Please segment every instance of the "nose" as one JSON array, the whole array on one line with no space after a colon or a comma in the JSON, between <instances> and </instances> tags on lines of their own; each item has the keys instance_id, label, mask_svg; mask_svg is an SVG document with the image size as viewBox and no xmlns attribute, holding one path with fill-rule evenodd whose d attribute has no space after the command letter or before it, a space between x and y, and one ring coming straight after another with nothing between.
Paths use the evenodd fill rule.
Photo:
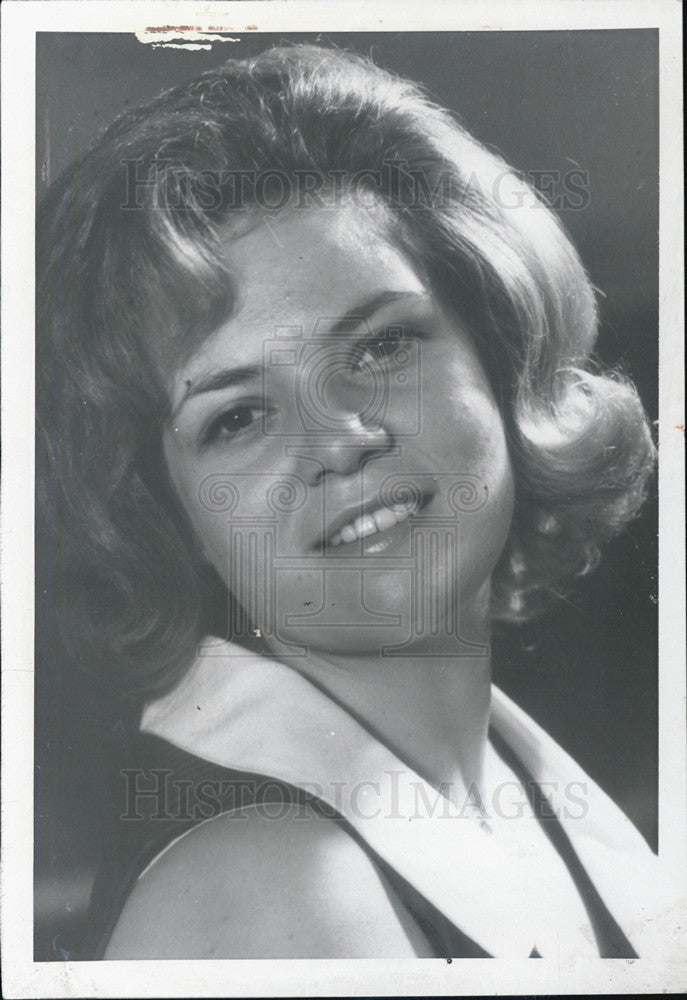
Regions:
<instances>
[{"instance_id":1,"label":"nose","mask_svg":"<svg viewBox=\"0 0 687 1000\"><path fill-rule=\"evenodd\" d=\"M393 435L381 423L367 423L357 414L351 414L341 425L339 429L323 438L314 437L309 441L308 450L310 457L316 460L319 468L312 485L316 485L327 474L349 475L357 472L365 462L372 458L386 454L393 448Z\"/></svg>"},{"instance_id":2,"label":"nose","mask_svg":"<svg viewBox=\"0 0 687 1000\"><path fill-rule=\"evenodd\" d=\"M385 378L369 363L360 372L351 364L350 351L317 352L300 374L297 397L302 425L307 437L307 453L319 468L313 484L320 481L325 474L347 475L357 472L366 460L389 452L395 443L386 419L387 401Z\"/></svg>"}]
</instances>

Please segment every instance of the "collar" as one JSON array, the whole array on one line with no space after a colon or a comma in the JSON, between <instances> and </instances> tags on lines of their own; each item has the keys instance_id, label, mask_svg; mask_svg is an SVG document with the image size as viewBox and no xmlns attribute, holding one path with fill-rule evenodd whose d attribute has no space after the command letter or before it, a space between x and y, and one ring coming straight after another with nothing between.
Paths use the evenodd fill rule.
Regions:
<instances>
[{"instance_id":1,"label":"collar","mask_svg":"<svg viewBox=\"0 0 687 1000\"><path fill-rule=\"evenodd\" d=\"M506 818L487 826L475 820L473 809L450 802L412 770L339 705L290 666L211 638L175 689L144 707L141 728L195 755L226 767L276 778L316 795L337 810L378 854L450 920L490 954L500 957L527 957L535 944L541 956L598 954L586 913L561 863L532 816L516 816L500 796ZM614 803L545 732L501 691L492 687L491 725L539 784L610 911L637 949L656 883L656 859L641 836ZM516 783L489 744L487 758L488 786L513 792Z\"/></svg>"}]
</instances>

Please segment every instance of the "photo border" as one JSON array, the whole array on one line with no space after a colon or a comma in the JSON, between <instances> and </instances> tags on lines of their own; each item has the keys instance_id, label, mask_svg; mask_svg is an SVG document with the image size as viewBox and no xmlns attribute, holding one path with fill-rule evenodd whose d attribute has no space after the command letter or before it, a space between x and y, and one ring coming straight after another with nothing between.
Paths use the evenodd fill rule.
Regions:
<instances>
[{"instance_id":1,"label":"photo border","mask_svg":"<svg viewBox=\"0 0 687 1000\"><path fill-rule=\"evenodd\" d=\"M674 0L495 3L471 3L287 0L199 3L177 0L173 3L79 0L13 1L2 8L3 214L2 269L4 280L2 315L4 470L2 489L3 698L2 901L3 989L7 997L142 997L427 995L679 992L687 988L686 894L681 912L663 915L669 929L663 954L635 960L595 959L564 968L553 960L463 959L450 963L440 959L376 960L239 960L76 962L33 963L33 742L34 624L32 499L34 468L34 207L35 31L135 31L153 24L192 24L216 31L523 31L614 28L655 28L659 29L660 97L659 429L659 859L671 877L687 886L687 756L685 747L684 486L683 307L681 5Z\"/></svg>"}]
</instances>

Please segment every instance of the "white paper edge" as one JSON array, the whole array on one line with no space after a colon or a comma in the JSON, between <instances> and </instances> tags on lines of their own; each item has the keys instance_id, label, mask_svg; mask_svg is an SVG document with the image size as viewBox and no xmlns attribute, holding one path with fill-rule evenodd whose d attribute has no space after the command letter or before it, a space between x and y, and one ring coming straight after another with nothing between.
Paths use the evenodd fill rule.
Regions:
<instances>
[{"instance_id":1,"label":"white paper edge","mask_svg":"<svg viewBox=\"0 0 687 1000\"><path fill-rule=\"evenodd\" d=\"M3 992L7 997L173 997L539 994L678 992L687 989L687 917L675 913L675 934L665 941L665 953L637 960L595 960L564 969L551 960L402 960L279 960L38 963L32 962L32 875L33 789L32 751L33 701L33 525L28 514L33 502L34 319L33 286L35 63L35 31L133 31L155 22L221 26L225 31L518 30L657 27L660 31L661 160L660 175L660 392L659 552L660 746L659 809L660 859L677 882L687 886L687 765L685 744L684 491L683 307L681 5L675 0L568 0L509 3L458 3L357 0L273 0L269 2L104 2L100 1L15 2L2 4L3 219L2 268L3 279L2 328L4 457L2 491L3 696L2 901Z\"/></svg>"}]
</instances>

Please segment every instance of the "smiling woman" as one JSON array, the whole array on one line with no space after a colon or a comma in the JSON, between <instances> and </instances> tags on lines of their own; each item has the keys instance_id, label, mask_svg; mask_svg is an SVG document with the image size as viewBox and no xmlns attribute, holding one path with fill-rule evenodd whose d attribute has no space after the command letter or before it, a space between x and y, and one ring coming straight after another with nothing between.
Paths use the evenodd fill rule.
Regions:
<instances>
[{"instance_id":1,"label":"smiling woman","mask_svg":"<svg viewBox=\"0 0 687 1000\"><path fill-rule=\"evenodd\" d=\"M377 664L382 643L418 638L409 620L411 599L406 558L396 570L387 564L382 571L342 559L353 553L399 555L409 549L411 521L447 515L444 488L453 470L476 478L489 492L489 502L468 520L460 535L460 581L451 578L450 549L437 552L436 578L426 585L442 587L442 599L466 618L482 618L472 607L485 605L485 590L508 533L512 515L512 480L503 426L487 377L461 320L445 311L402 251L390 242L380 212L344 201L342 207L283 213L271 223L261 218L240 237L233 235L223 252L237 290L234 314L169 378L173 413L163 432L163 448L172 483L207 558L264 636L272 634L264 615L275 616L256 583L258 568L250 560L265 558L257 548L236 564L236 538L227 531L227 514L207 504L203 485L218 475L240 484L240 505L257 522L270 516L269 482L296 482L303 502L281 512L278 526L279 570L275 585L280 640L308 647L301 669L323 679L326 671L313 660L316 649L345 656L368 654ZM382 485L394 475L423 487L421 512L408 504L384 505ZM318 609L324 599L323 583L332 612L326 622L315 610L303 615L304 602ZM319 369L321 385L311 421L298 402L312 400ZM275 319L293 335L274 342ZM438 409L432 394L420 390L431 385L446 404ZM408 418L414 406L415 434L408 434ZM376 614L363 616L361 584L365 602ZM297 363L282 363L289 351ZM370 665L357 667L369 676Z\"/></svg>"},{"instance_id":2,"label":"smiling woman","mask_svg":"<svg viewBox=\"0 0 687 1000\"><path fill-rule=\"evenodd\" d=\"M600 547L637 516L654 463L654 445L634 386L590 363L597 327L594 294L577 255L557 220L522 180L411 84L350 53L295 45L227 64L118 119L47 195L39 219L39 396L47 474L42 493L45 530L53 551L52 613L67 654L140 703L140 728L130 737L117 835L92 897L90 944L81 957L171 957L634 956L646 946L646 906L658 905L654 856L620 810L540 728L491 684L490 633L492 620L527 621L597 564Z\"/></svg>"}]
</instances>

